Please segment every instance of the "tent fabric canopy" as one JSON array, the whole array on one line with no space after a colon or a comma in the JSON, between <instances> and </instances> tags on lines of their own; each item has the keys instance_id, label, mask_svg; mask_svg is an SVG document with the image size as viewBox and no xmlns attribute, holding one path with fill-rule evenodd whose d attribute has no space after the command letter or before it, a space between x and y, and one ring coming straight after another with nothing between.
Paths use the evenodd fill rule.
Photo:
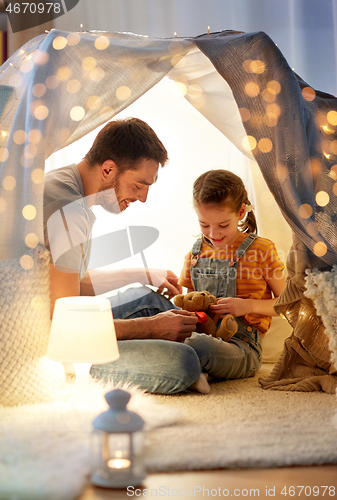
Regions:
<instances>
[{"instance_id":1,"label":"tent fabric canopy","mask_svg":"<svg viewBox=\"0 0 337 500\"><path fill-rule=\"evenodd\" d=\"M55 151L73 142L109 119L133 102L163 78L166 74L186 89L185 97L235 144L249 156L254 156L271 191L283 214L293 230L309 249L330 266L336 263L336 236L327 220L337 212L337 198L333 191L336 176L334 168L337 150L335 122L337 110L336 98L313 90L294 74L274 42L264 33L249 34L229 31L197 37L193 39L154 39L130 34L93 32L69 33L53 30L47 34L33 39L7 61L3 66L0 83L15 88L1 116L1 178L14 177L17 187L9 191L1 186L2 211L6 216L0 248L1 259L20 257L27 249L25 242L26 235L35 232L42 244L42 191L32 179L31 173L37 169L43 170L45 159ZM217 109L211 116L208 110L215 84L219 85L219 74L224 79L223 87L216 93ZM26 205L36 207L36 216L31 220L21 215ZM316 200L316 194L323 191L330 197L323 210ZM197 58L197 65L188 63L197 57L196 46L212 62L212 71L205 71L210 65L206 58ZM190 67L199 71L199 77L189 74Z\"/></svg>"},{"instance_id":2,"label":"tent fabric canopy","mask_svg":"<svg viewBox=\"0 0 337 500\"><path fill-rule=\"evenodd\" d=\"M326 270L336 263L337 168L335 164L337 153L337 101L335 97L314 90L296 75L272 40L264 33L247 33L226 31L189 38L155 39L126 33L86 32L71 33L53 30L47 34L35 38L22 47L2 66L0 76L1 120L0 149L0 211L2 218L2 237L0 243L1 275L6 268L6 261L17 259L23 273L37 274L32 249L43 244L43 180L44 162L52 153L75 141L105 122L136 100L166 75L177 83L188 101L250 158L255 158L271 192L298 240L305 246L310 266ZM302 288L300 287L296 300L301 300ZM9 337L2 332L0 339Z\"/></svg>"}]
</instances>

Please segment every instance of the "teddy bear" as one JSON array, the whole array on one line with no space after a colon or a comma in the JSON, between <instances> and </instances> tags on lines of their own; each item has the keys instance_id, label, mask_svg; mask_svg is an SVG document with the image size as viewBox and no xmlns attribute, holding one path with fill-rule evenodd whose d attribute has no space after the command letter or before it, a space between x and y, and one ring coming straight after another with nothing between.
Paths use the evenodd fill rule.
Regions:
<instances>
[{"instance_id":1,"label":"teddy bear","mask_svg":"<svg viewBox=\"0 0 337 500\"><path fill-rule=\"evenodd\" d=\"M222 320L218 329L217 326L217 322L219 318L219 314L214 314L209 311L209 306L217 304L217 298L206 291L198 292L193 290L185 295L181 294L174 296L174 304L184 310L195 313L199 320L199 322L196 327L196 331L200 333L205 333L215 337L219 337L225 341L228 341L237 331L238 325L233 315L227 314Z\"/></svg>"}]
</instances>

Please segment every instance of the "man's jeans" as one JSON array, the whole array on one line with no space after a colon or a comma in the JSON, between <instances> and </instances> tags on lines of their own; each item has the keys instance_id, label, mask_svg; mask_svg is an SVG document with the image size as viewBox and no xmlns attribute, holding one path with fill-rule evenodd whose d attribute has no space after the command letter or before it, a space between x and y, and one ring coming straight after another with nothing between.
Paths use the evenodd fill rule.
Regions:
<instances>
[{"instance_id":1,"label":"man's jeans","mask_svg":"<svg viewBox=\"0 0 337 500\"><path fill-rule=\"evenodd\" d=\"M148 392L158 394L172 394L185 390L199 378L201 372L199 359L194 349L184 343L153 339L142 339L138 340L130 340L118 341L120 356L118 360L110 363L99 365L92 365L91 374L94 378L101 379L105 382L111 381L115 384L120 383L128 383L136 386ZM176 308L168 299L146 287L128 289L110 298L114 319L128 319L142 317L149 317L168 310Z\"/></svg>"}]
</instances>

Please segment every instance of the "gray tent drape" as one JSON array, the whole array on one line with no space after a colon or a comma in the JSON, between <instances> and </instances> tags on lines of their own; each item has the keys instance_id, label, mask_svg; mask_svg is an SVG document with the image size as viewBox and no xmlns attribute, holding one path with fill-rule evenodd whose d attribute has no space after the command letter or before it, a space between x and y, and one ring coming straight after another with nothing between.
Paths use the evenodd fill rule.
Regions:
<instances>
[{"instance_id":1,"label":"gray tent drape","mask_svg":"<svg viewBox=\"0 0 337 500\"><path fill-rule=\"evenodd\" d=\"M172 71L184 76L184 57L198 49L208 58L229 89L241 123L232 130L231 125L219 126L220 120L207 116L207 110L199 110L236 145L242 144L241 132L249 145L247 156L253 156L258 164L269 188L294 234L294 251L297 257L289 275L286 289L278 301L278 312L289 316L294 305L303 300L304 281L303 274L305 265L328 271L336 262L337 164L337 101L335 97L312 89L294 73L273 41L264 33L246 33L226 31L189 38L155 39L129 34L98 32L69 33L53 30L47 34L31 40L11 57L2 67L0 78L1 91L0 176L0 211L2 218L2 235L0 243L0 259L5 261L30 255L35 239L43 246L43 172L45 159L55 151L73 142L106 121L125 108ZM200 67L200 87L205 96L212 93L207 77ZM217 113L225 117L229 108L227 99L220 98ZM295 338L297 326L292 314L292 325ZM332 368L323 363L323 376ZM296 253L299 243L304 252ZM281 369L274 379L283 377ZM329 359L327 347L323 359Z\"/></svg>"}]
</instances>

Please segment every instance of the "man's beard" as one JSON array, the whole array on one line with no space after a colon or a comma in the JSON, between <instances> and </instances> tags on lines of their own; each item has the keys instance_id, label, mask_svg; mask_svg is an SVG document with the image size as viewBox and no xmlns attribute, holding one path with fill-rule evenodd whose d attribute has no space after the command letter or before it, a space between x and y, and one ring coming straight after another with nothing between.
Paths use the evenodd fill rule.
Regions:
<instances>
[{"instance_id":1,"label":"man's beard","mask_svg":"<svg viewBox=\"0 0 337 500\"><path fill-rule=\"evenodd\" d=\"M120 190L119 189L119 182L120 174L117 173L116 176L111 183L109 187L103 190L99 191L96 195L95 200L95 204L99 205L108 212L116 214L121 213L121 209L119 203Z\"/></svg>"}]
</instances>

